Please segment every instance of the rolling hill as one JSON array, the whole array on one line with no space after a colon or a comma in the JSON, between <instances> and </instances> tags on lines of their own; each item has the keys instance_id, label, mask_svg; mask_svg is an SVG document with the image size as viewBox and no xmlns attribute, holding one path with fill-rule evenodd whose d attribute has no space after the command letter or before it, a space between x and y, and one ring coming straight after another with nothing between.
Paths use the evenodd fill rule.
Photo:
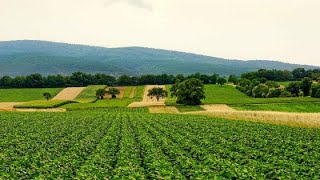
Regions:
<instances>
[{"instance_id":1,"label":"rolling hill","mask_svg":"<svg viewBox=\"0 0 320 180\"><path fill-rule=\"evenodd\" d=\"M286 69L291 70L300 67L308 69L317 67L312 66L291 64L276 61L258 60L248 61L236 60L232 60L189 53L139 47L109 48L70 44L44 41L21 40L19 41L4 41L0 42L0 76L5 75L15 76L22 75L27 75L33 73L40 73L44 75L55 74L62 74L66 75L76 71L91 73L104 73L114 75L120 75L124 74L128 75L155 74L160 74L164 73L171 74L189 74L198 72L211 74L216 73L223 75L235 74L239 74L244 72L257 70L262 68L269 69Z\"/></svg>"}]
</instances>

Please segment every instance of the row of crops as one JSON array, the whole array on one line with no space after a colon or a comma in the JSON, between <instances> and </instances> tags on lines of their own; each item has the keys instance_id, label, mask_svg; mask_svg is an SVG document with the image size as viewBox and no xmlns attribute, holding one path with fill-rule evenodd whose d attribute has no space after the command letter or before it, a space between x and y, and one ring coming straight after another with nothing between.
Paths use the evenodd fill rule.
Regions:
<instances>
[{"instance_id":1,"label":"row of crops","mask_svg":"<svg viewBox=\"0 0 320 180\"><path fill-rule=\"evenodd\" d=\"M219 178L226 179L237 178L241 179L258 178L276 179L274 178L293 179L319 179L320 175L320 130L314 129L305 129L246 122L229 121L200 116L172 115L156 115L147 113L147 109L109 109L111 110L77 111L62 113L0 113L0 179L12 179L55 178L68 179L73 178L86 179L90 178L103 179L133 178L140 179L191 179L197 178L206 179Z\"/></svg>"}]
</instances>

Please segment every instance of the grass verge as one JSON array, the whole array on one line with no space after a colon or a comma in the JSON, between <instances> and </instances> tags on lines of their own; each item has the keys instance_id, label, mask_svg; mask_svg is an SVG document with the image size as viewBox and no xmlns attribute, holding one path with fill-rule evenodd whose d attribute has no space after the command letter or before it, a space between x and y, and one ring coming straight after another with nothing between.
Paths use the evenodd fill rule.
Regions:
<instances>
[{"instance_id":1,"label":"grass verge","mask_svg":"<svg viewBox=\"0 0 320 180\"><path fill-rule=\"evenodd\" d=\"M74 103L74 101L58 100L35 100L37 101L33 101L21 104L15 106L15 108L33 108L37 109L46 108L56 108L62 106L66 104ZM76 102L75 104L77 104Z\"/></svg>"}]
</instances>

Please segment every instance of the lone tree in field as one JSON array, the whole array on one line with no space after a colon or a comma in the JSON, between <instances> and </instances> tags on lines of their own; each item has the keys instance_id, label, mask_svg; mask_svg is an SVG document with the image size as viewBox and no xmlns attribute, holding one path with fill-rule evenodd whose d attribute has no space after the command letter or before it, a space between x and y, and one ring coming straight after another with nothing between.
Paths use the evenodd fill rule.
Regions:
<instances>
[{"instance_id":1,"label":"lone tree in field","mask_svg":"<svg viewBox=\"0 0 320 180\"><path fill-rule=\"evenodd\" d=\"M190 105L197 105L201 104L201 100L204 99L205 99L204 86L201 80L194 78L190 78L192 79L188 79L180 83L176 83L171 89L171 96L176 96L177 98L177 103L181 104Z\"/></svg>"},{"instance_id":2,"label":"lone tree in field","mask_svg":"<svg viewBox=\"0 0 320 180\"><path fill-rule=\"evenodd\" d=\"M154 87L154 88L148 90L148 94L147 96L151 97L155 96L158 102L160 99L160 98L164 98L167 97L168 93L167 91L162 88L158 87Z\"/></svg>"},{"instance_id":3,"label":"lone tree in field","mask_svg":"<svg viewBox=\"0 0 320 180\"><path fill-rule=\"evenodd\" d=\"M46 92L44 93L43 94L43 95L46 100L50 100L52 97L52 95L50 93Z\"/></svg>"},{"instance_id":4,"label":"lone tree in field","mask_svg":"<svg viewBox=\"0 0 320 180\"><path fill-rule=\"evenodd\" d=\"M106 93L111 95L113 97L111 98L116 98L116 95L120 94L120 90L116 88L109 88L108 92L107 90Z\"/></svg>"},{"instance_id":5,"label":"lone tree in field","mask_svg":"<svg viewBox=\"0 0 320 180\"><path fill-rule=\"evenodd\" d=\"M221 77L220 76L217 80L217 83L221 85L219 86L222 86L227 82L225 78Z\"/></svg>"},{"instance_id":6,"label":"lone tree in field","mask_svg":"<svg viewBox=\"0 0 320 180\"><path fill-rule=\"evenodd\" d=\"M105 89L97 89L96 91L96 95L97 99L103 99L105 95L106 92Z\"/></svg>"}]
</instances>

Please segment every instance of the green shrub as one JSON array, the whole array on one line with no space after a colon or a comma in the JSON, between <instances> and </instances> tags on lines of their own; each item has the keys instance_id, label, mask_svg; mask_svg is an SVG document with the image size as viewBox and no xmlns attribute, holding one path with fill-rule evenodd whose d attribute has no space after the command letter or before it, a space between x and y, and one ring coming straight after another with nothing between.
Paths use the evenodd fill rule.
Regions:
<instances>
[{"instance_id":1,"label":"green shrub","mask_svg":"<svg viewBox=\"0 0 320 180\"><path fill-rule=\"evenodd\" d=\"M265 98L267 94L269 91L268 85L267 87L265 84L260 84L256 86L255 86L252 91L252 96L256 98Z\"/></svg>"}]
</instances>

